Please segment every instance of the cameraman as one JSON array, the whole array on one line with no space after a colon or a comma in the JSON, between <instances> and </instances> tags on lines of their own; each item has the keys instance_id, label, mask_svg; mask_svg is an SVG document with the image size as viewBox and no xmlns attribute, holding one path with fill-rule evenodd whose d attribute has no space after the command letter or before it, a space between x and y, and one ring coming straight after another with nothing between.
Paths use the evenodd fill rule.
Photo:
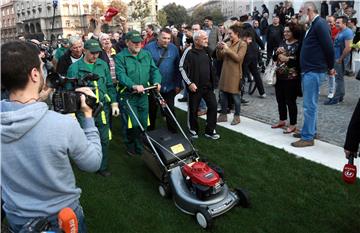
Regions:
<instances>
[{"instance_id":1,"label":"cameraman","mask_svg":"<svg viewBox=\"0 0 360 233\"><path fill-rule=\"evenodd\" d=\"M95 119L96 125L100 133L103 157L101 167L97 173L105 177L112 175L107 169L108 157L108 147L112 136L109 125L110 111L111 110L112 115L116 117L119 115L119 107L116 98L116 91L110 73L109 67L106 62L98 58L100 53L102 50L97 40L91 39L86 41L84 46L85 50L84 57L70 66L66 77L72 78L81 79L90 74L95 74L100 78L96 81L88 82L88 86L94 88L95 90L97 101L103 103L103 109L99 115ZM82 126L83 116L80 114L76 114Z\"/></svg>"},{"instance_id":2,"label":"cameraman","mask_svg":"<svg viewBox=\"0 0 360 233\"><path fill-rule=\"evenodd\" d=\"M66 207L71 207L75 212L79 222L79 232L86 232L83 211L79 201L81 190L76 184L69 157L82 170L90 172L98 171L102 157L100 139L92 117L92 109L86 105L84 96L81 97L81 109L85 116L84 131L73 118L50 111L45 103L38 101L40 92L43 86L44 81L41 62L38 49L30 43L17 41L12 41L1 46L1 56L6 59L1 59L1 85L10 91L9 99L0 102L1 112L1 155L2 197L8 223L14 232L18 232L24 224L37 217L47 217L51 223L53 227L57 227L57 215L60 210ZM95 95L87 88L81 88L77 91L90 95Z\"/></svg>"}]
</instances>

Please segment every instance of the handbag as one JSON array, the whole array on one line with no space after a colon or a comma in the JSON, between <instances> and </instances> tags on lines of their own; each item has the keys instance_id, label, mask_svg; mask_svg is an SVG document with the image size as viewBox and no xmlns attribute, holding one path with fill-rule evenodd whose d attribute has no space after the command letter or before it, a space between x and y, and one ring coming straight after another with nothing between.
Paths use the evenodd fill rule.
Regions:
<instances>
[{"instance_id":1,"label":"handbag","mask_svg":"<svg viewBox=\"0 0 360 233\"><path fill-rule=\"evenodd\" d=\"M276 64L272 59L266 68L265 73L263 80L266 84L271 85L275 85L277 80L276 77Z\"/></svg>"}]
</instances>

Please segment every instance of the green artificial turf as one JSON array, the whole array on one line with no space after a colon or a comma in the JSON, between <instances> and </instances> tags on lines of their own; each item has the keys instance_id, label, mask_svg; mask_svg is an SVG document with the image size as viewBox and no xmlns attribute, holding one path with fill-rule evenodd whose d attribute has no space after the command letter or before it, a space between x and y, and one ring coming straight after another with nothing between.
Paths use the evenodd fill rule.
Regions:
<instances>
[{"instance_id":1,"label":"green artificial turf","mask_svg":"<svg viewBox=\"0 0 360 233\"><path fill-rule=\"evenodd\" d=\"M360 233L360 180L354 185L346 185L341 178L341 173L326 167L289 154L282 150L263 144L238 133L219 127L217 131L221 134L221 139L216 141L205 139L202 135L195 143L201 154L224 169L226 181L230 187L241 187L247 189L251 197L252 207L248 209L236 207L226 214L216 218L213 226L210 232L253 233L263 232L274 233L298 232L311 233ZM77 180L77 185L82 188L81 202L84 209L88 231L93 233L142 232L166 233L175 232L188 233L205 232L196 222L194 217L183 213L176 208L172 200L162 198L158 192L158 182L140 158L129 157L125 152L120 135L119 118L114 121L113 140L110 147L110 156L109 163L112 176L107 178L94 174L85 173L75 169ZM185 112L177 112L180 122L185 122ZM205 125L202 119L201 126Z\"/></svg>"}]
</instances>

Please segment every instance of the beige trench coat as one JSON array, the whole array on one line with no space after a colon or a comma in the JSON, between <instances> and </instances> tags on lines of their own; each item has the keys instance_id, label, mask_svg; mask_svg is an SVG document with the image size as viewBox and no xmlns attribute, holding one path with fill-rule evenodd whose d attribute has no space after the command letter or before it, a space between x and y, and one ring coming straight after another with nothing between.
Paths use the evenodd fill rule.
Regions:
<instances>
[{"instance_id":1,"label":"beige trench coat","mask_svg":"<svg viewBox=\"0 0 360 233\"><path fill-rule=\"evenodd\" d=\"M218 59L223 60L223 62L220 79L219 84L219 90L230 93L235 94L240 93L240 84L242 77L242 66L245 55L247 50L247 46L246 42L240 40L234 44L230 44L232 43L227 41L228 49L217 49L216 53Z\"/></svg>"}]
</instances>

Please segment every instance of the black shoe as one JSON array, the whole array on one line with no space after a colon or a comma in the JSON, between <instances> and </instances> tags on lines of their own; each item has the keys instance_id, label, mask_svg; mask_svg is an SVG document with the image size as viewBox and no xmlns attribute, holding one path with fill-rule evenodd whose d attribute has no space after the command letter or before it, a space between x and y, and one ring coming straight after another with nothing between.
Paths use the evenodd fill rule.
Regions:
<instances>
[{"instance_id":1,"label":"black shoe","mask_svg":"<svg viewBox=\"0 0 360 233\"><path fill-rule=\"evenodd\" d=\"M205 133L205 137L211 139L216 140L220 139L220 135L216 133L215 129L212 133Z\"/></svg>"},{"instance_id":2,"label":"black shoe","mask_svg":"<svg viewBox=\"0 0 360 233\"><path fill-rule=\"evenodd\" d=\"M187 102L188 100L188 98L186 97L184 97L177 100L180 102Z\"/></svg>"},{"instance_id":3,"label":"black shoe","mask_svg":"<svg viewBox=\"0 0 360 233\"><path fill-rule=\"evenodd\" d=\"M339 103L338 99L330 98L332 99L328 98L324 103L324 105L335 105Z\"/></svg>"},{"instance_id":4,"label":"black shoe","mask_svg":"<svg viewBox=\"0 0 360 233\"><path fill-rule=\"evenodd\" d=\"M249 101L244 99L241 99L241 104L245 104L249 103Z\"/></svg>"},{"instance_id":5,"label":"black shoe","mask_svg":"<svg viewBox=\"0 0 360 233\"><path fill-rule=\"evenodd\" d=\"M108 177L112 175L111 174L110 172L106 170L101 170L103 171L99 171L96 173L104 177Z\"/></svg>"}]
</instances>

